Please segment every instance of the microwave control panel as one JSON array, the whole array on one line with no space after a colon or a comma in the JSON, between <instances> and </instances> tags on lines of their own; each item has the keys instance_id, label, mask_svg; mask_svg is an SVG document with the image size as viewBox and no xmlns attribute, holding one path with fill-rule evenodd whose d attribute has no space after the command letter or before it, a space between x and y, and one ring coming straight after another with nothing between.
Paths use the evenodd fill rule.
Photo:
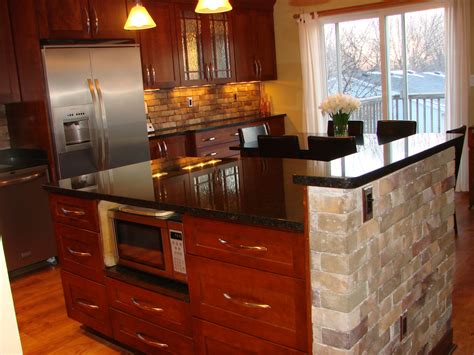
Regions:
<instances>
[{"instance_id":1,"label":"microwave control panel","mask_svg":"<svg viewBox=\"0 0 474 355\"><path fill-rule=\"evenodd\" d=\"M183 234L181 231L169 230L171 247L173 263L173 268L176 273L186 274L186 267L185 262L184 247Z\"/></svg>"}]
</instances>

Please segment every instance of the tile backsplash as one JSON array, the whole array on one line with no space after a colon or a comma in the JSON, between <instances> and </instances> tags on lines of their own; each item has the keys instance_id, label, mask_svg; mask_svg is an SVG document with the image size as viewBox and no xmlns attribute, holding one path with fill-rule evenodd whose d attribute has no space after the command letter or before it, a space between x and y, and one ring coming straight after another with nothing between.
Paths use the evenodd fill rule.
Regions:
<instances>
[{"instance_id":1,"label":"tile backsplash","mask_svg":"<svg viewBox=\"0 0 474 355\"><path fill-rule=\"evenodd\" d=\"M226 85L179 88L149 92L145 92L145 100L148 106L149 116L156 129L160 129L171 128L229 118L238 117L251 117L259 114L261 93L260 83L227 84ZM193 106L189 108L189 102L188 98L192 98Z\"/></svg>"},{"instance_id":2,"label":"tile backsplash","mask_svg":"<svg viewBox=\"0 0 474 355\"><path fill-rule=\"evenodd\" d=\"M5 107L4 105L0 105L0 149L9 148L10 146L10 140L8 130L7 121L5 111Z\"/></svg>"}]
</instances>

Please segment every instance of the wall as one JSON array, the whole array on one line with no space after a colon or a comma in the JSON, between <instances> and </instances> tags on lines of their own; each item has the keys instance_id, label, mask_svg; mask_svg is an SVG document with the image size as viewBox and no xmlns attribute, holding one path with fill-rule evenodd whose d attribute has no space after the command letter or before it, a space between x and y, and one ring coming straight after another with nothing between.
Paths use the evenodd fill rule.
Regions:
<instances>
[{"instance_id":1,"label":"wall","mask_svg":"<svg viewBox=\"0 0 474 355\"><path fill-rule=\"evenodd\" d=\"M454 257L454 148L451 148L369 184L374 188L374 218L362 223L362 188L347 190L308 187L312 298L313 354L369 354L427 354L451 328ZM405 339L400 340L400 317L406 314L408 329Z\"/></svg>"},{"instance_id":2,"label":"wall","mask_svg":"<svg viewBox=\"0 0 474 355\"><path fill-rule=\"evenodd\" d=\"M326 0L323 4L303 7L294 7L289 5L289 0L277 0L274 12L276 42L278 73L278 80L273 82L269 82L265 84L265 90L272 98L274 112L282 112L288 114L289 121L287 127L288 131L304 131L303 124L302 107L303 103L302 98L302 80L298 28L296 22L293 18L294 14L299 13L325 10L372 3L383 2L379 0ZM474 21L471 22L471 52L473 53L471 71L474 75ZM474 125L474 110L471 110L470 122ZM474 88L471 88L471 97L470 102L474 102ZM474 4L471 7L471 18L474 18Z\"/></svg>"},{"instance_id":3,"label":"wall","mask_svg":"<svg viewBox=\"0 0 474 355\"><path fill-rule=\"evenodd\" d=\"M7 122L5 112L5 107L4 105L0 105L0 149L9 148L10 146L9 136L8 131Z\"/></svg>"},{"instance_id":4,"label":"wall","mask_svg":"<svg viewBox=\"0 0 474 355\"><path fill-rule=\"evenodd\" d=\"M170 90L163 90L145 93L145 100L148 106L149 116L155 126L155 129L170 128L228 118L239 117L254 117L259 114L260 108L260 83L246 83L244 84L235 84L211 86L206 86L191 88L178 88ZM192 97L194 103L192 108L188 107L187 97Z\"/></svg>"}]
</instances>

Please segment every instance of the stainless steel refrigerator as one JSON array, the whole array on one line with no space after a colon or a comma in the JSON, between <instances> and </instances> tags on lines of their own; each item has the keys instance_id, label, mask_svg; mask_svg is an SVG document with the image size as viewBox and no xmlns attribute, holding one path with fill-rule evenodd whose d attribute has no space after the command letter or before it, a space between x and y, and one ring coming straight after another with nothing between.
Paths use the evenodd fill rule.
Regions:
<instances>
[{"instance_id":1,"label":"stainless steel refrigerator","mask_svg":"<svg viewBox=\"0 0 474 355\"><path fill-rule=\"evenodd\" d=\"M50 117L54 138L58 170L60 179L150 160L147 130L139 46L134 44L126 45L97 45L77 45L65 46L47 45L42 48L49 103Z\"/></svg>"}]
</instances>

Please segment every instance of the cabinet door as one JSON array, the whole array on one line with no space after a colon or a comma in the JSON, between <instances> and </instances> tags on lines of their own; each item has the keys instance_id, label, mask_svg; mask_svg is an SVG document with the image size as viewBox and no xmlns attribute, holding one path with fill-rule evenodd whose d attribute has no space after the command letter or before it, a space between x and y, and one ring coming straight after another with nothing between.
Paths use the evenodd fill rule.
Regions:
<instances>
[{"instance_id":1,"label":"cabinet door","mask_svg":"<svg viewBox=\"0 0 474 355\"><path fill-rule=\"evenodd\" d=\"M255 38L256 34L252 24L252 11L246 10L241 10L234 10L233 17L233 27L234 31L233 33L235 53L236 80L239 82L257 80L257 64L254 49L256 45L255 42Z\"/></svg>"},{"instance_id":2,"label":"cabinet door","mask_svg":"<svg viewBox=\"0 0 474 355\"><path fill-rule=\"evenodd\" d=\"M204 16L194 12L194 6L182 4L176 4L176 19L178 31L179 53L181 85L195 85L208 84L210 77L210 66L205 63L204 52L204 42L203 38L204 20Z\"/></svg>"},{"instance_id":3,"label":"cabinet door","mask_svg":"<svg viewBox=\"0 0 474 355\"><path fill-rule=\"evenodd\" d=\"M208 35L205 42L206 44L206 62L210 67L210 80L212 83L219 84L231 82L235 81L234 48L232 38L232 25L230 19L230 15L227 13L222 13L220 14L214 14L206 17L206 29L205 33Z\"/></svg>"},{"instance_id":4,"label":"cabinet door","mask_svg":"<svg viewBox=\"0 0 474 355\"><path fill-rule=\"evenodd\" d=\"M144 80L145 88L150 89L155 89L172 88L180 85L178 54L178 50L176 40L176 34L175 23L173 19L173 5L169 3L165 3L150 0L142 2L151 16L157 24L156 28L140 31L140 41L142 49L142 58L144 74Z\"/></svg>"},{"instance_id":5,"label":"cabinet door","mask_svg":"<svg viewBox=\"0 0 474 355\"><path fill-rule=\"evenodd\" d=\"M9 12L7 0L0 0L0 78L2 78L0 81L0 104L20 101L20 95L17 71L14 52L11 29L10 25Z\"/></svg>"},{"instance_id":6,"label":"cabinet door","mask_svg":"<svg viewBox=\"0 0 474 355\"><path fill-rule=\"evenodd\" d=\"M110 39L115 38L134 38L135 34L135 31L128 31L123 28L128 17L126 0L89 0L90 7L91 27L91 31L94 38Z\"/></svg>"},{"instance_id":7,"label":"cabinet door","mask_svg":"<svg viewBox=\"0 0 474 355\"><path fill-rule=\"evenodd\" d=\"M275 43L274 29L273 12L269 11L256 11L254 14L254 33L257 38L256 55L259 73L259 80L265 81L266 80L277 80L276 56Z\"/></svg>"},{"instance_id":8,"label":"cabinet door","mask_svg":"<svg viewBox=\"0 0 474 355\"><path fill-rule=\"evenodd\" d=\"M92 29L92 15L89 10L88 0L38 0L38 20L40 28L40 34L41 38L50 39L73 39L90 38Z\"/></svg>"}]
</instances>

